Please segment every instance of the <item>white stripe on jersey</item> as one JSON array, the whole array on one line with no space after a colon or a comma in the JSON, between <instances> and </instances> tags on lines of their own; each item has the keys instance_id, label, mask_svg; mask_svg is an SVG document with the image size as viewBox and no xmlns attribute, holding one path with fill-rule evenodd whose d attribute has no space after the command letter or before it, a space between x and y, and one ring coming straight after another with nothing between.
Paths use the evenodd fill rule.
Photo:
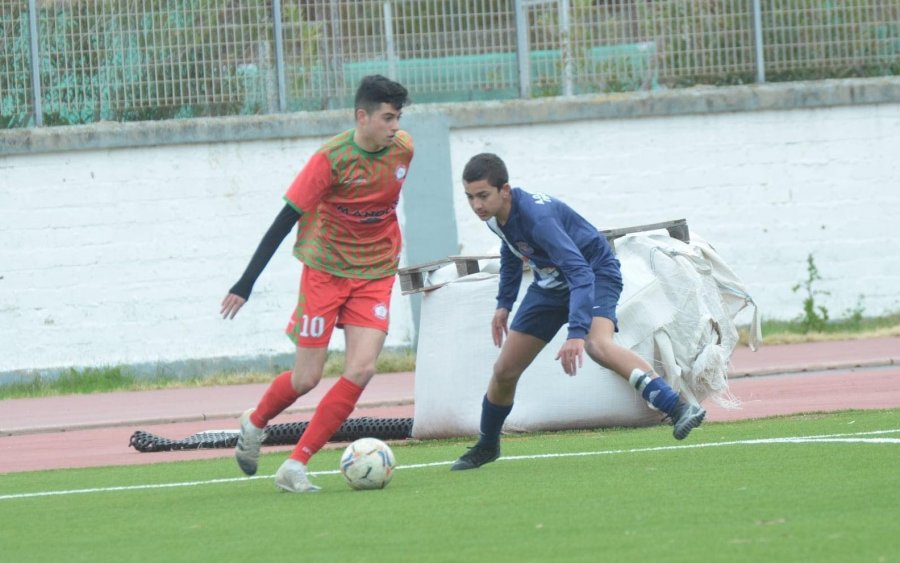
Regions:
<instances>
[{"instance_id":1,"label":"white stripe on jersey","mask_svg":"<svg viewBox=\"0 0 900 563\"><path fill-rule=\"evenodd\" d=\"M498 225L495 217L491 217L486 223L491 230L500 237L513 254L527 262L536 276L535 283L540 287L546 289L563 289L568 287L568 283L561 275L557 268L554 267L538 268L534 262L519 252L517 248L508 241L499 225Z\"/></svg>"}]
</instances>

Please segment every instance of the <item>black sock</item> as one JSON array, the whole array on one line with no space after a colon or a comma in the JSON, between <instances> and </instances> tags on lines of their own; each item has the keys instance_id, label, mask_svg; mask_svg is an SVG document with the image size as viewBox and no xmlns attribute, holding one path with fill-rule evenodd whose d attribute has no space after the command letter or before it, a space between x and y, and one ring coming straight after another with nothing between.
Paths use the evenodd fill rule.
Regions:
<instances>
[{"instance_id":1,"label":"black sock","mask_svg":"<svg viewBox=\"0 0 900 563\"><path fill-rule=\"evenodd\" d=\"M496 447L499 443L500 435L504 421L512 410L512 405L506 406L495 405L489 401L485 395L482 405L482 410L480 430L480 438L478 444L487 447Z\"/></svg>"}]
</instances>

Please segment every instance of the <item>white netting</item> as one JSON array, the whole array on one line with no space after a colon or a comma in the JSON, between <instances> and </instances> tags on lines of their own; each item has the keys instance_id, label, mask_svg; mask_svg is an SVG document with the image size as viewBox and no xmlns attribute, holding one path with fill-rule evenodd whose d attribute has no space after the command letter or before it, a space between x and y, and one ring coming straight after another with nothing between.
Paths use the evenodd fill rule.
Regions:
<instances>
[{"instance_id":1,"label":"white netting","mask_svg":"<svg viewBox=\"0 0 900 563\"><path fill-rule=\"evenodd\" d=\"M654 351L654 367L677 390L697 402L710 398L724 406L737 406L737 400L728 392L727 373L730 356L738 341L738 331L733 318L745 307L755 305L741 282L708 244L695 236L690 244L660 235L643 235L625 238L619 245L618 251L626 283L657 290L650 303L632 304L639 296L623 296L619 310L620 326L637 342L652 338ZM649 305L669 321L652 326L635 321ZM751 347L755 348L759 341L758 317L755 316L750 339Z\"/></svg>"}]
</instances>

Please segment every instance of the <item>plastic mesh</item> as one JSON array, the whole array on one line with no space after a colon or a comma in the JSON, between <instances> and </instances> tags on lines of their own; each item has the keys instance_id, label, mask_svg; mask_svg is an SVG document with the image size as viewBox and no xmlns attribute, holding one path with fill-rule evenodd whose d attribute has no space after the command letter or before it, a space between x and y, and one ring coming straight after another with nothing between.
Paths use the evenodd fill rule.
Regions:
<instances>
[{"instance_id":1,"label":"plastic mesh","mask_svg":"<svg viewBox=\"0 0 900 563\"><path fill-rule=\"evenodd\" d=\"M197 433L180 440L166 438L147 432L138 430L133 433L128 445L141 452L152 452L205 449L230 448L236 445L239 431L210 431ZM413 423L413 418L383 418L362 417L347 419L329 440L335 442L345 442L367 437L389 440L405 439L410 437ZM290 445L296 443L308 425L308 421L292 423L276 424L267 427L267 436L263 445Z\"/></svg>"}]
</instances>

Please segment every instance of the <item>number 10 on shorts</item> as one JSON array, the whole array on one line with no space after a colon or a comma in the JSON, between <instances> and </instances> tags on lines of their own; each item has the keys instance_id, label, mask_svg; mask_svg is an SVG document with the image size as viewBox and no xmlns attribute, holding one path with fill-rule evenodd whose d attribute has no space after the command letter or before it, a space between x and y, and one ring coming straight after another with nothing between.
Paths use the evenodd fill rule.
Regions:
<instances>
[{"instance_id":1,"label":"number 10 on shorts","mask_svg":"<svg viewBox=\"0 0 900 563\"><path fill-rule=\"evenodd\" d=\"M328 340L330 337L330 331L324 316L312 316L305 314L298 315L294 314L291 318L289 323L285 330L286 333L295 344L299 346L311 346L315 347L327 345Z\"/></svg>"},{"instance_id":2,"label":"number 10 on shorts","mask_svg":"<svg viewBox=\"0 0 900 563\"><path fill-rule=\"evenodd\" d=\"M300 319L300 329L298 333L300 337L306 338L310 337L317 338L323 335L325 328L325 321L323 317L319 316L310 317L304 314Z\"/></svg>"}]
</instances>

